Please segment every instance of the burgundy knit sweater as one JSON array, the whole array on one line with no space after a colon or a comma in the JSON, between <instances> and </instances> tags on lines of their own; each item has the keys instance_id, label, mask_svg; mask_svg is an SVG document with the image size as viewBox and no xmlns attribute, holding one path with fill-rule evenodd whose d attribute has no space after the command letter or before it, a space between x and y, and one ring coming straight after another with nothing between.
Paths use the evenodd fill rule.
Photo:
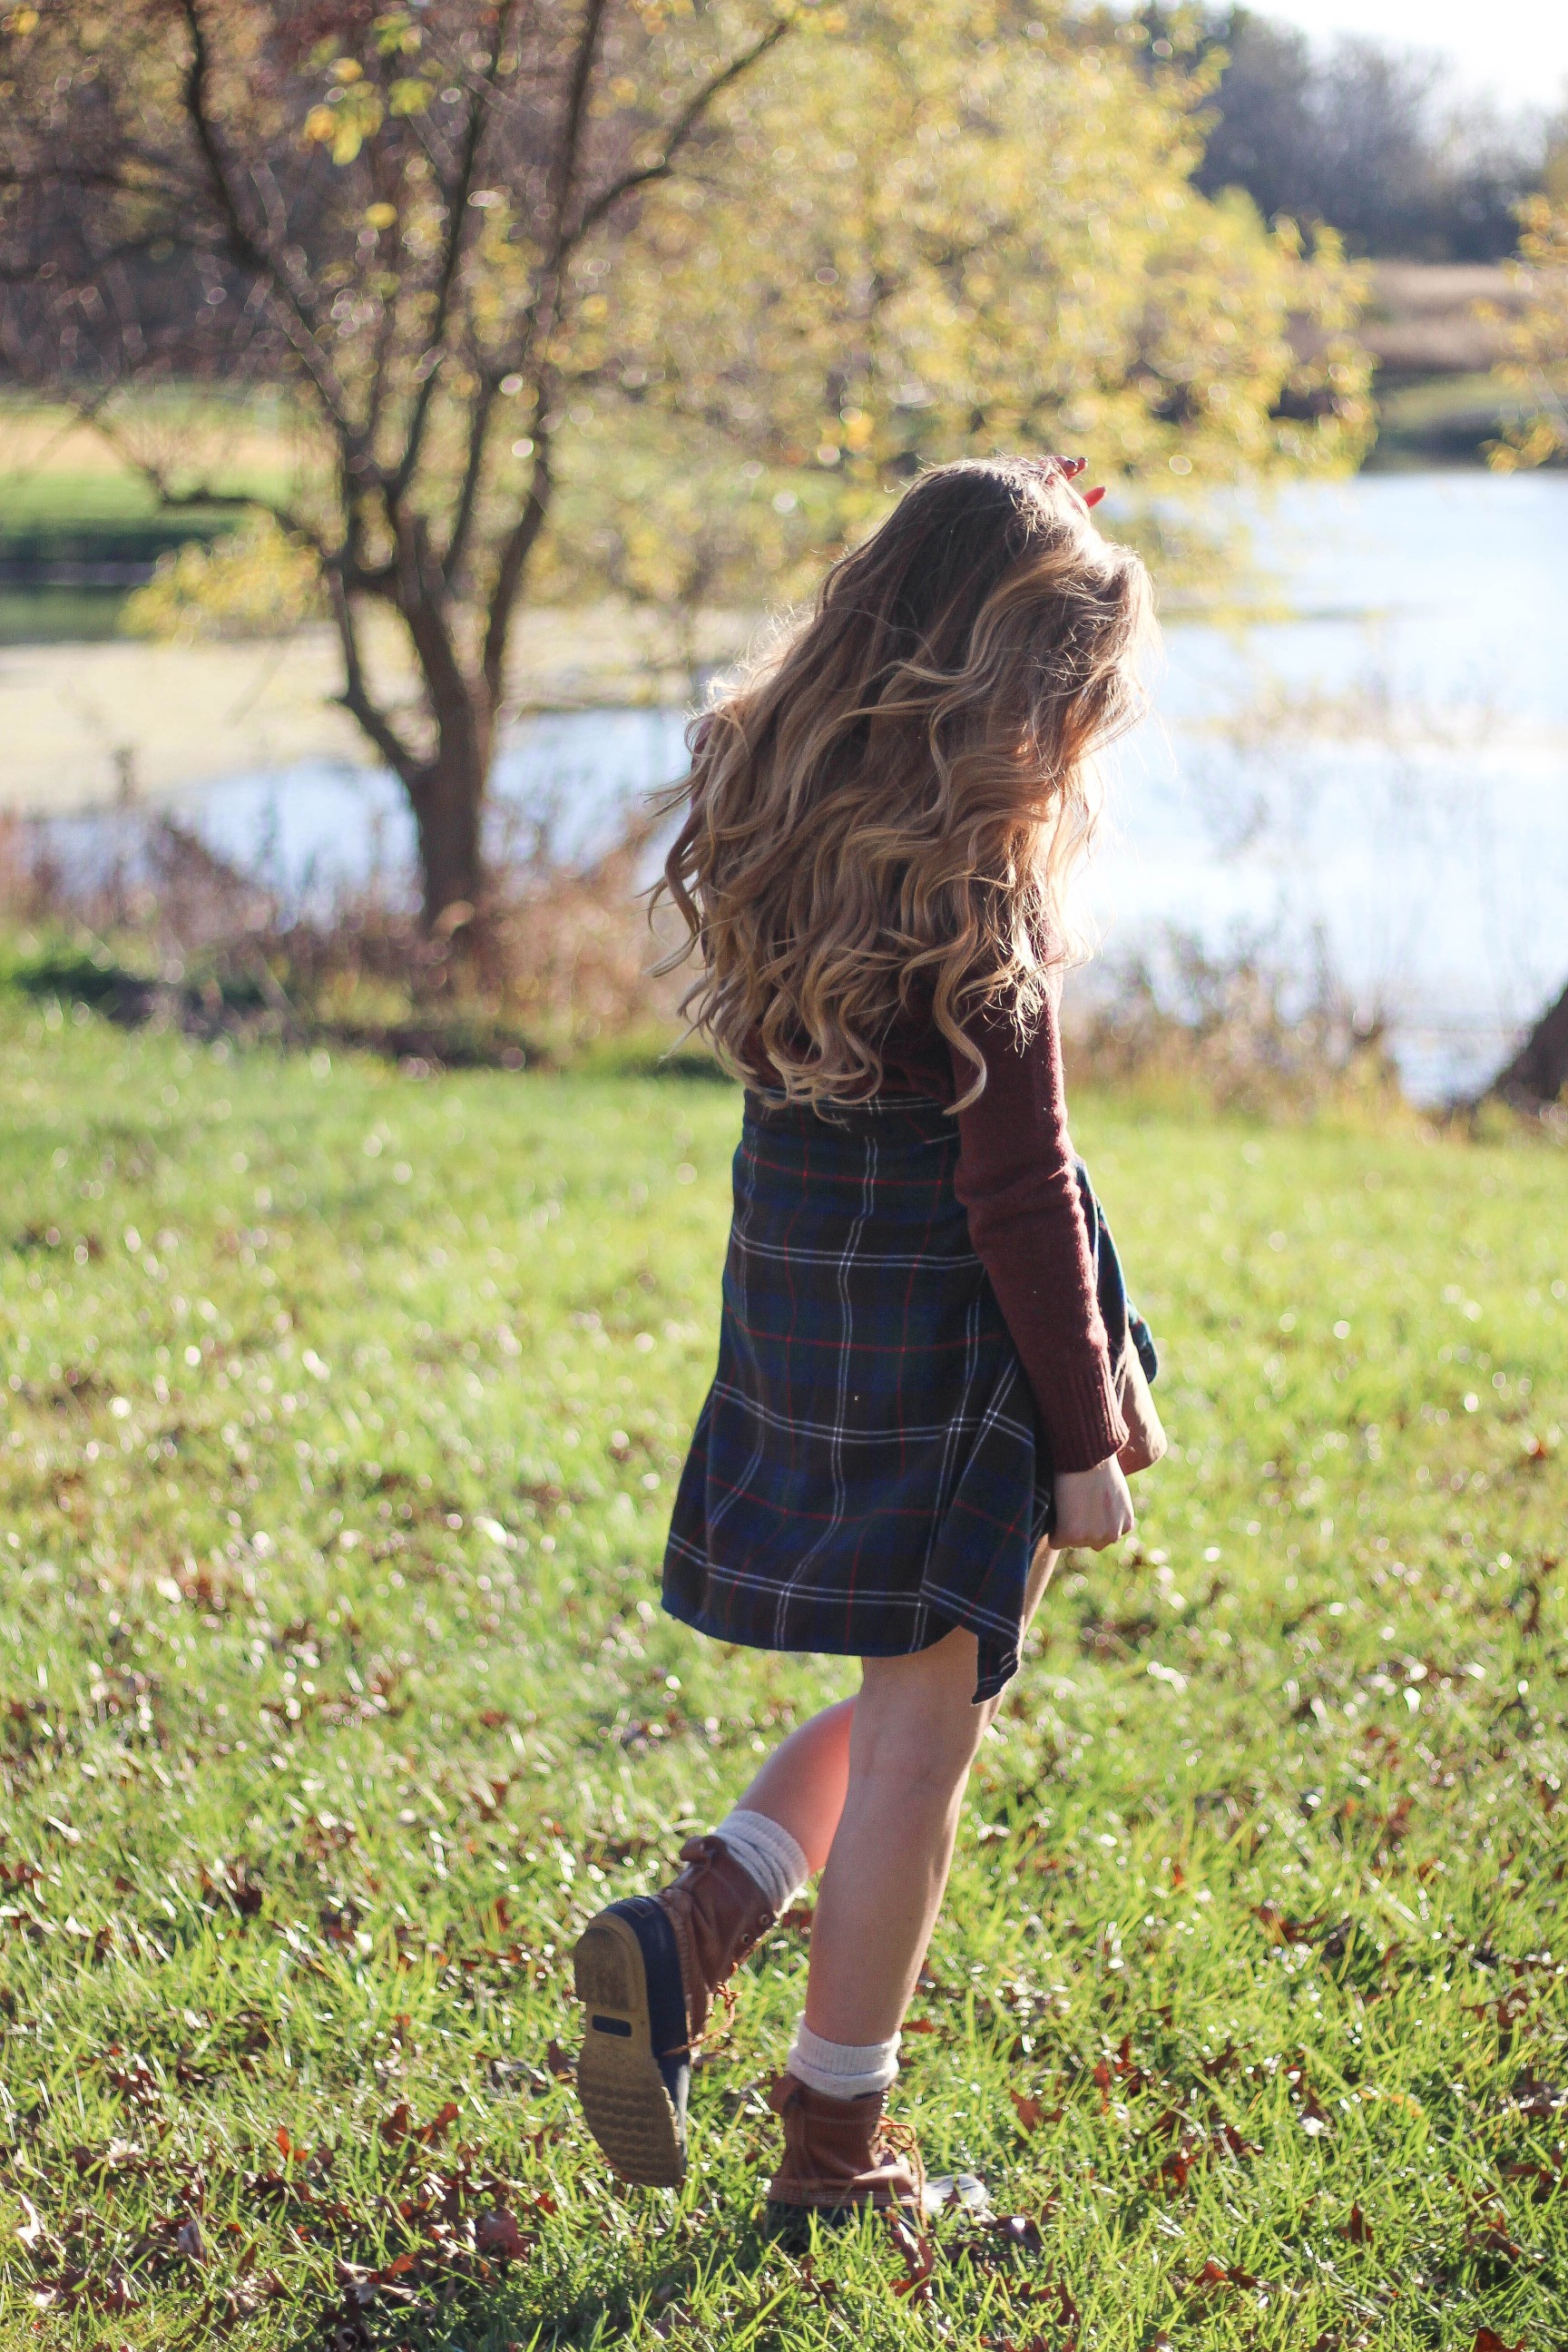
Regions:
<instances>
[{"instance_id":1,"label":"burgundy knit sweater","mask_svg":"<svg viewBox=\"0 0 1568 2352\"><path fill-rule=\"evenodd\" d=\"M1119 1409L1068 1137L1056 1007L1051 1000L1027 1045L1004 1020L980 1018L966 1030L985 1058L987 1083L977 1100L957 1113L960 1151L956 1190L967 1213L973 1248L984 1266L1033 1391L1055 1471L1086 1470L1119 1454L1129 1433ZM973 1072L933 1025L912 1018L897 1024L883 1045L884 1092L914 1094L952 1104L972 1086Z\"/></svg>"}]
</instances>

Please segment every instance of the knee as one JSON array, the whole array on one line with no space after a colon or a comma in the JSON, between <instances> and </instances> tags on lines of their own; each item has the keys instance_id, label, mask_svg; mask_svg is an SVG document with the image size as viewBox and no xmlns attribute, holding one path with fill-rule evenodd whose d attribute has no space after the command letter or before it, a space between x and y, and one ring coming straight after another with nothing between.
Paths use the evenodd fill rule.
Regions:
<instances>
[{"instance_id":1,"label":"knee","mask_svg":"<svg viewBox=\"0 0 1568 2352\"><path fill-rule=\"evenodd\" d=\"M855 1708L850 1769L857 1774L897 1774L906 1784L952 1789L963 1783L994 1712L994 1703L973 1703L976 1666L974 1637L960 1632L926 1651L906 1658L865 1661L865 1681Z\"/></svg>"}]
</instances>

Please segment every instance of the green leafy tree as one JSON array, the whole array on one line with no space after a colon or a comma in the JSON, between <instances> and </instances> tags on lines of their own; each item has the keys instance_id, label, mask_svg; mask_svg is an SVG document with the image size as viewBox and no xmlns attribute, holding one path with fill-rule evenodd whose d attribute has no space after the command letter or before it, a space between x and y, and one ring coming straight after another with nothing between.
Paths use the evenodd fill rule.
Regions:
<instances>
[{"instance_id":1,"label":"green leafy tree","mask_svg":"<svg viewBox=\"0 0 1568 2352\"><path fill-rule=\"evenodd\" d=\"M69 403L110 436L169 508L216 504L263 514L312 561L342 644L343 704L406 787L418 830L426 920L459 929L483 902L481 817L502 708L510 635L552 499L573 381L600 342L617 257L637 236L646 191L691 167L720 141L723 101L790 29L790 11L736 0L59 0L0 16L0 356L23 383ZM282 385L289 394L299 458L286 485L236 478L153 391ZM407 708L371 675L364 619L379 610L399 629L418 690Z\"/></svg>"},{"instance_id":2,"label":"green leafy tree","mask_svg":"<svg viewBox=\"0 0 1568 2352\"><path fill-rule=\"evenodd\" d=\"M1033 446L1065 436L1129 478L1225 478L1344 463L1362 448L1364 383L1350 340L1361 287L1330 244L1309 261L1293 227L1270 235L1246 197L1204 200L1190 183L1202 151L1207 68L1142 69L1141 28L1084 26L1068 14L880 0L856 12L854 39L799 46L737 100L731 140L702 184L658 191L626 281L633 344L658 351L666 399L775 463L827 465L864 486L961 449ZM724 334L712 332L715 283L723 281ZM1291 329L1319 347L1310 365L1300 360Z\"/></svg>"},{"instance_id":3,"label":"green leafy tree","mask_svg":"<svg viewBox=\"0 0 1568 2352\"><path fill-rule=\"evenodd\" d=\"M380 6L367 0L129 0L110 16L88 0L63 0L45 16L12 12L3 63L15 94L0 124L0 351L23 379L68 399L114 437L169 504L221 498L260 511L311 563L343 648L342 701L407 786L419 830L427 920L448 929L482 904L481 818L515 615L524 597L572 598L598 584L674 606L769 600L867 524L921 463L971 449L1079 446L1159 514L1184 491L1355 461L1368 429L1364 366L1351 337L1359 286L1330 241L1309 252L1289 223L1268 229L1246 196L1195 192L1213 62L1152 58L1144 28L1040 0L1028 9L959 0L885 0L764 13L744 0L592 0ZM299 425L299 465L288 492L211 477L147 402L149 384L283 383ZM367 657L366 616L380 610L401 627L417 693L406 708Z\"/></svg>"},{"instance_id":4,"label":"green leafy tree","mask_svg":"<svg viewBox=\"0 0 1568 2352\"><path fill-rule=\"evenodd\" d=\"M1156 515L1185 492L1356 463L1370 430L1366 362L1352 336L1365 287L1328 233L1310 252L1290 222L1269 230L1243 194L1205 200L1192 185L1215 65L1189 57L1151 61L1142 27L1046 10L879 1L852 13L854 37L803 39L737 94L726 147L700 182L657 191L623 277L617 325L636 368L620 404L684 419L689 443L731 486L721 509L741 576L753 545L777 562L780 533L807 558L862 528L921 464L968 452L1044 446L1088 450L1099 473L1136 491ZM648 485L625 533L669 550L685 535L656 529L668 501ZM711 520L708 536L719 578L727 572Z\"/></svg>"}]
</instances>

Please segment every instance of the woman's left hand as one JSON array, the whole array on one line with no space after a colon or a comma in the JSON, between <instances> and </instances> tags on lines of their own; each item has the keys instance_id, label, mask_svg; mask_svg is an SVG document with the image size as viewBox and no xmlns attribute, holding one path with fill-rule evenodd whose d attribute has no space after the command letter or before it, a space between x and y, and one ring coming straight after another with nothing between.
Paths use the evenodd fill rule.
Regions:
<instances>
[{"instance_id":1,"label":"woman's left hand","mask_svg":"<svg viewBox=\"0 0 1568 2352\"><path fill-rule=\"evenodd\" d=\"M1049 1538L1058 1549L1081 1548L1102 1550L1131 1532L1137 1521L1128 1482L1114 1455L1088 1471L1058 1473L1055 1482L1055 1517Z\"/></svg>"}]
</instances>

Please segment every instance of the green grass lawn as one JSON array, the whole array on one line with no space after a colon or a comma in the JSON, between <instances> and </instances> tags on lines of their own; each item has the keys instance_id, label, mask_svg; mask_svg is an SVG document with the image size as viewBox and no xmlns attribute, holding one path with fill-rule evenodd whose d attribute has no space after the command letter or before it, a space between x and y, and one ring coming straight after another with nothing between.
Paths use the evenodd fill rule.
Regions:
<instances>
[{"instance_id":1,"label":"green grass lawn","mask_svg":"<svg viewBox=\"0 0 1568 2352\"><path fill-rule=\"evenodd\" d=\"M592 1908L658 1881L684 1833L713 1823L776 1733L852 1683L848 1665L719 1651L658 1615L657 1579L670 1488L710 1364L737 1097L697 1080L479 1076L421 1081L365 1063L222 1054L0 997L4 1632L0 1641L1 2345L143 2346L893 2347L1559 2347L1568 2340L1568 2066L1563 1528L1568 1390L1568 1159L1546 1148L1263 1126L1085 1099L1079 1133L1164 1351L1172 1460L1141 1485L1142 1528L1124 1556L1069 1562L980 1767L895 2100L935 2169L982 2169L1005 2227L944 2221L927 2262L874 2222L791 2257L760 2226L775 2128L763 2103L805 1982L800 1926L775 1935L744 1970L735 2035L696 2074L693 2174L683 2194L626 2190L606 2178L573 2108L568 1948Z\"/></svg>"}]
</instances>

